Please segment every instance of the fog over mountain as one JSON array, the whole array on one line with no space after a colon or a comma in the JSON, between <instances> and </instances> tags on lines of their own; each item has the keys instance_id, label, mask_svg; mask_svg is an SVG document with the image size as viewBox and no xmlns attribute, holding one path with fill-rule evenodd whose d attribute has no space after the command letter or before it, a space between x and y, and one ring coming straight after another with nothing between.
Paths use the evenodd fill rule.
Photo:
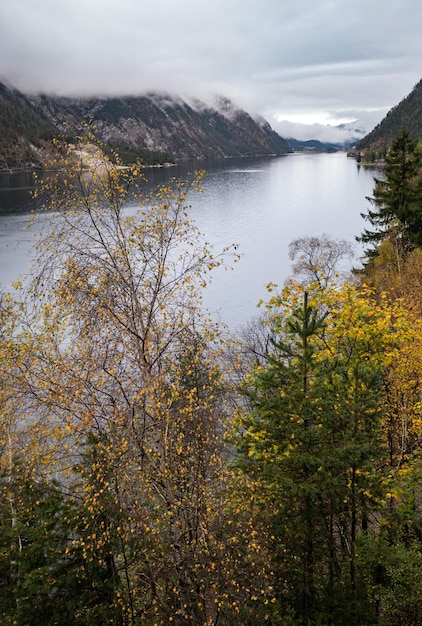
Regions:
<instances>
[{"instance_id":1,"label":"fog over mountain","mask_svg":"<svg viewBox=\"0 0 422 626\"><path fill-rule=\"evenodd\" d=\"M264 156L285 154L292 149L271 127L262 117L252 116L244 110L237 107L227 98L219 98L212 106L196 99L189 102L178 96L160 93L152 93L142 96L100 98L96 97L55 97L43 95L26 95L0 82L0 170L22 169L45 166L56 155L57 147L50 141L54 138L64 141L66 145L73 145L81 135L85 135L88 127L93 135L103 143L105 151L117 151L123 163L140 162L145 165L170 162L181 159L244 156Z\"/></svg>"},{"instance_id":2,"label":"fog over mountain","mask_svg":"<svg viewBox=\"0 0 422 626\"><path fill-rule=\"evenodd\" d=\"M334 125L325 125L320 123L308 124L304 124L285 121L273 121L273 127L279 134L285 138L294 138L303 141L309 140L309 138L328 143L349 145L357 142L364 137L366 133L365 128L361 121L356 121Z\"/></svg>"},{"instance_id":3,"label":"fog over mountain","mask_svg":"<svg viewBox=\"0 0 422 626\"><path fill-rule=\"evenodd\" d=\"M368 132L382 119L390 108L408 93L420 78L422 4L417 0L387 3L382 0L331 0L284 2L277 0L216 0L211 4L189 0L162 0L153 4L133 0L20 0L0 3L0 80L7 79L24 92L70 95L137 95L162 90L207 101L210 95L223 94L245 110L260 114L283 135L331 140L350 135L349 130L333 131L340 124L354 122ZM295 125L288 134L286 123Z\"/></svg>"}]
</instances>

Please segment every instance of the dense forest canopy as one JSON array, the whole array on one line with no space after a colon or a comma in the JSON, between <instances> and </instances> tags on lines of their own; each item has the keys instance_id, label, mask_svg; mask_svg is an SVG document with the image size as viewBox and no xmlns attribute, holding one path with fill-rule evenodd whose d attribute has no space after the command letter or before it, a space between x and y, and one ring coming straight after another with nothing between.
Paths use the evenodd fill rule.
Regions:
<instances>
[{"instance_id":1,"label":"dense forest canopy","mask_svg":"<svg viewBox=\"0 0 422 626\"><path fill-rule=\"evenodd\" d=\"M1 396L0 447L0 606L1 624L61 624L122 626L184 624L198 625L369 626L418 626L422 618L421 386L422 376L422 270L418 214L420 167L416 145L404 134L393 145L382 182L376 181L370 217L373 250L362 272L347 278L337 272L338 262L351 253L349 244L315 237L292 241L293 276L281 291L271 284L261 315L248 326L241 337L232 338L202 312L201 293L216 267L236 261L235 249L212 250L186 216L187 195L200 188L200 174L189 181L175 181L140 199L137 216L126 217L123 206L141 172L136 167L118 168L106 157L95 172L77 164L73 152L68 169L49 181L42 192L56 219L38 246L39 262L31 282L2 295L0 308Z\"/></svg>"}]
</instances>

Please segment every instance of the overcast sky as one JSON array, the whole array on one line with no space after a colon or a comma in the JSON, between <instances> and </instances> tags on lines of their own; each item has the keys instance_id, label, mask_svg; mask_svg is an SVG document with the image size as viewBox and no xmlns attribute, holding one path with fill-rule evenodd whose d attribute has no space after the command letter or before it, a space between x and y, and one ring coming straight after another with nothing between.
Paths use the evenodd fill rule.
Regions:
<instances>
[{"instance_id":1,"label":"overcast sky","mask_svg":"<svg viewBox=\"0 0 422 626\"><path fill-rule=\"evenodd\" d=\"M209 100L213 93L225 95L250 112L262 114L281 135L301 138L337 138L332 127L341 122L355 120L367 132L383 118L389 109L400 102L422 77L422 0L215 0L208 2L199 0L0 0L0 80L7 80L23 91L76 95L140 94L149 90L157 90Z\"/></svg>"}]
</instances>

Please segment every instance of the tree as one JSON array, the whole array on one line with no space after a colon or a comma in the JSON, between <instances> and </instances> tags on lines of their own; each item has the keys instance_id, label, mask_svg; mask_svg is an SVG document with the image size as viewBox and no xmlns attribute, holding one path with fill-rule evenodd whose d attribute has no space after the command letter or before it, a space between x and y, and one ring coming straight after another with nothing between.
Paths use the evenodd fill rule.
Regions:
<instances>
[{"instance_id":1,"label":"tree","mask_svg":"<svg viewBox=\"0 0 422 626\"><path fill-rule=\"evenodd\" d=\"M344 260L349 260L353 258L353 249L351 243L344 240L333 240L327 235L323 235L319 237L314 236L300 238L293 241L289 244L289 257L294 263L292 267L293 271L293 275L296 280L308 284L317 283L322 288L327 286L338 277L342 278L345 274L341 272L341 262Z\"/></svg>"},{"instance_id":2,"label":"tree","mask_svg":"<svg viewBox=\"0 0 422 626\"><path fill-rule=\"evenodd\" d=\"M141 207L136 214L126 207L139 187L136 169L118 169L106 159L98 171L72 167L47 183L48 207L54 211L54 225L40 244L40 267L28 292L17 338L24 354L15 374L15 389L32 404L32 426L44 433L45 461L36 469L67 487L79 505L73 523L74 538L66 554L80 562L82 580L103 580L106 593L104 603L116 624L231 624L241 612L245 623L253 623L255 606L272 596L258 547L247 543L252 531L243 519L236 520L226 502L231 474L226 468L224 434L228 427L225 377L221 364L222 342L219 329L202 314L200 293L213 268L225 262L228 251L216 256L191 223L187 215L186 194L199 186L197 176L189 184L178 181L158 189L148 198L141 198ZM88 605L98 597L90 587L84 596ZM233 529L244 529L242 539ZM246 572L237 580L238 570Z\"/></svg>"},{"instance_id":3,"label":"tree","mask_svg":"<svg viewBox=\"0 0 422 626\"><path fill-rule=\"evenodd\" d=\"M262 494L261 505L271 531L271 545L276 571L276 585L280 606L294 611L298 623L341 623L352 624L371 623L376 617L371 608L366 585L357 567L358 535L367 530L370 513L382 508L385 484L380 470L388 453L383 431L384 400L383 373L393 357L393 343L404 329L403 314L385 303L377 309L370 295L346 284L342 289L317 289L308 295L292 285L269 301L268 306L273 311L272 346L265 364L258 365L246 381L244 388L250 409L241 419L237 443L240 469L254 481Z\"/></svg>"},{"instance_id":4,"label":"tree","mask_svg":"<svg viewBox=\"0 0 422 626\"><path fill-rule=\"evenodd\" d=\"M375 178L375 184L373 197L367 199L377 208L362 215L375 230L364 230L363 234L357 239L365 244L378 244L384 240L388 239L394 242L399 257L404 255L409 246L420 246L422 242L422 206L419 180L420 176L421 158L417 142L410 140L407 131L403 130L393 143L386 156L386 161L383 178ZM367 253L370 257L376 252L376 248Z\"/></svg>"}]
</instances>

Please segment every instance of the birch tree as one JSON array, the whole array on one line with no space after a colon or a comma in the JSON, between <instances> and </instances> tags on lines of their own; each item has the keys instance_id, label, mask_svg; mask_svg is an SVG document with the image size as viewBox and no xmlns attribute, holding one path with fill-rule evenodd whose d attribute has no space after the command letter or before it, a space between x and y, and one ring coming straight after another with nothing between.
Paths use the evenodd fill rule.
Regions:
<instances>
[{"instance_id":1,"label":"birch tree","mask_svg":"<svg viewBox=\"0 0 422 626\"><path fill-rule=\"evenodd\" d=\"M227 385L221 364L224 345L219 328L209 320L201 305L201 291L206 285L214 268L229 263L231 249L216 254L188 218L187 196L199 188L200 175L193 176L189 183L175 180L144 197L141 177L136 168L122 170L104 159L97 171L77 167L74 161L43 186L52 223L39 245L39 265L25 302L20 340L26 351L16 374L16 385L34 407L34 422L46 435L44 469L68 491L79 513L64 555L80 563L79 578L90 581L102 570L109 594L105 600L111 624L230 624L242 610L245 625L254 615L247 607L269 594L268 580L253 574L263 571L257 557L259 547L239 551L240 539L231 529L243 526L230 516L227 501L230 473L225 465L224 434L228 427ZM250 573L237 579L236 571L250 563Z\"/></svg>"}]
</instances>

